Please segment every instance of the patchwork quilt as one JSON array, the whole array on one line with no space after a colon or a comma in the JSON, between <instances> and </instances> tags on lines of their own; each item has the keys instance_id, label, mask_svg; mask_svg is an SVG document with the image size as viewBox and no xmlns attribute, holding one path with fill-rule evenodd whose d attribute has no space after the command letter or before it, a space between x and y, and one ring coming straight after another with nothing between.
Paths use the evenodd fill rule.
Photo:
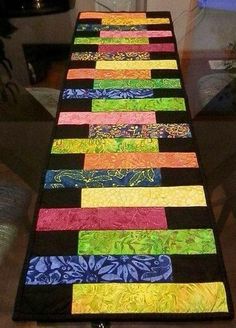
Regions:
<instances>
[{"instance_id":1,"label":"patchwork quilt","mask_svg":"<svg viewBox=\"0 0 236 328\"><path fill-rule=\"evenodd\" d=\"M84 12L78 15L69 64L61 96L48 164L43 177L41 193L18 291L13 320L48 320L52 321L109 319L114 320L170 320L217 319L232 318L233 312L229 290L217 237L214 230L214 222L208 203L191 124L187 100L184 89L171 17L169 12L121 13Z\"/></svg>"}]
</instances>

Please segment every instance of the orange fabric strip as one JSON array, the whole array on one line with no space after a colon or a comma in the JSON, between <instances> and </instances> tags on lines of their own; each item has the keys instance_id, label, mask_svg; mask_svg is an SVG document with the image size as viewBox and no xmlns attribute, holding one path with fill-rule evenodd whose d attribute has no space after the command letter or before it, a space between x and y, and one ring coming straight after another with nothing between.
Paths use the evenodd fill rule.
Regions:
<instances>
[{"instance_id":1,"label":"orange fabric strip","mask_svg":"<svg viewBox=\"0 0 236 328\"><path fill-rule=\"evenodd\" d=\"M151 71L149 70L112 70L106 69L102 70L90 69L70 69L67 75L67 79L151 79Z\"/></svg>"},{"instance_id":2,"label":"orange fabric strip","mask_svg":"<svg viewBox=\"0 0 236 328\"><path fill-rule=\"evenodd\" d=\"M197 158L195 153L176 153L173 152L169 153L116 153L110 154L106 153L94 154L85 154L84 168L85 170L102 169L120 169L143 168L161 168L165 167L174 168L198 168L198 163Z\"/></svg>"}]
</instances>

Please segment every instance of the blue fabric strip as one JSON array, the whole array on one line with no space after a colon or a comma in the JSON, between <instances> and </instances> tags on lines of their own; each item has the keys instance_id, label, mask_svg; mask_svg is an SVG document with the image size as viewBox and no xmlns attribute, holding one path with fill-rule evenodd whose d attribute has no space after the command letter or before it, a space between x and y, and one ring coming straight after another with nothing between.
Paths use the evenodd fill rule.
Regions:
<instances>
[{"instance_id":1,"label":"blue fabric strip","mask_svg":"<svg viewBox=\"0 0 236 328\"><path fill-rule=\"evenodd\" d=\"M189 124L184 123L182 124L134 124L100 125L89 125L89 138L150 138L191 138L191 133Z\"/></svg>"},{"instance_id":2,"label":"blue fabric strip","mask_svg":"<svg viewBox=\"0 0 236 328\"><path fill-rule=\"evenodd\" d=\"M118 31L136 31L147 30L146 25L109 25L91 24L78 24L76 28L76 31L105 31L109 30L109 31L113 30Z\"/></svg>"},{"instance_id":3,"label":"blue fabric strip","mask_svg":"<svg viewBox=\"0 0 236 328\"><path fill-rule=\"evenodd\" d=\"M114 282L118 283L147 282L168 282L172 281L172 267L171 258L166 255L151 256L147 255L137 256L116 256L109 255L105 256L41 256L32 257L29 264L25 284L28 285L55 285L62 284L85 283L98 283L105 282L110 283Z\"/></svg>"},{"instance_id":4,"label":"blue fabric strip","mask_svg":"<svg viewBox=\"0 0 236 328\"><path fill-rule=\"evenodd\" d=\"M89 188L112 187L123 187L127 186L132 187L138 186L142 187L149 186L161 186L161 174L160 169L135 169L131 170L127 169L113 170L69 170L63 169L61 170L49 170L46 172L44 188L46 189L61 188Z\"/></svg>"},{"instance_id":5,"label":"blue fabric strip","mask_svg":"<svg viewBox=\"0 0 236 328\"><path fill-rule=\"evenodd\" d=\"M135 99L152 98L154 94L152 89L65 89L63 92L63 99L104 99L102 98L111 99Z\"/></svg>"}]
</instances>

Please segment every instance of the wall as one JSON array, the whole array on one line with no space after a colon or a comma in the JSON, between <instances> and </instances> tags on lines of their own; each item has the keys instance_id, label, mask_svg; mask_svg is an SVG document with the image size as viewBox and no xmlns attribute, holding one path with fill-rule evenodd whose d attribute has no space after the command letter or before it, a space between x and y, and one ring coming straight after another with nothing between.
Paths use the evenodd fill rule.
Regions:
<instances>
[{"instance_id":1,"label":"wall","mask_svg":"<svg viewBox=\"0 0 236 328\"><path fill-rule=\"evenodd\" d=\"M178 48L181 57L183 50L185 46L185 34L187 33L192 14L196 11L191 12L190 10L196 6L196 1L194 0L166 0L165 1L161 0L147 0L147 11L171 11L172 19L174 23L175 32L177 40Z\"/></svg>"}]
</instances>

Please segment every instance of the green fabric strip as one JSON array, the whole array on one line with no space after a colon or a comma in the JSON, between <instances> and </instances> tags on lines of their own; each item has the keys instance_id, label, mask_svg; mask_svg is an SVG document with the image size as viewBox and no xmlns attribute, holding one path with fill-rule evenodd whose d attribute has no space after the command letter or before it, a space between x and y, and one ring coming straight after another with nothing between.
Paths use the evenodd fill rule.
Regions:
<instances>
[{"instance_id":1,"label":"green fabric strip","mask_svg":"<svg viewBox=\"0 0 236 328\"><path fill-rule=\"evenodd\" d=\"M181 89L181 83L180 79L158 79L142 80L134 79L132 80L94 80L94 89L113 89L111 88L117 89L115 88L120 89L122 88L127 89L133 89L131 88L138 89L146 88L161 89L173 89L171 88Z\"/></svg>"},{"instance_id":2,"label":"green fabric strip","mask_svg":"<svg viewBox=\"0 0 236 328\"><path fill-rule=\"evenodd\" d=\"M148 139L126 138L114 138L110 139L55 139L53 143L51 153L57 154L87 153L116 153L121 152L125 153L130 152L156 152L159 150L158 143L158 139Z\"/></svg>"},{"instance_id":3,"label":"green fabric strip","mask_svg":"<svg viewBox=\"0 0 236 328\"><path fill-rule=\"evenodd\" d=\"M216 250L213 232L211 229L187 229L185 230L145 230L102 231L83 231L79 232L78 254L82 255L86 254L87 255L131 255L136 254L140 255L153 254L215 254Z\"/></svg>"},{"instance_id":4,"label":"green fabric strip","mask_svg":"<svg viewBox=\"0 0 236 328\"><path fill-rule=\"evenodd\" d=\"M138 111L186 111L185 102L185 98L152 98L150 99L92 99L92 112L114 112L119 111L117 112Z\"/></svg>"},{"instance_id":5,"label":"green fabric strip","mask_svg":"<svg viewBox=\"0 0 236 328\"><path fill-rule=\"evenodd\" d=\"M88 38L84 37L82 38L78 37L74 39L74 44L147 44L149 43L149 39L147 38L108 38L92 37Z\"/></svg>"}]
</instances>

